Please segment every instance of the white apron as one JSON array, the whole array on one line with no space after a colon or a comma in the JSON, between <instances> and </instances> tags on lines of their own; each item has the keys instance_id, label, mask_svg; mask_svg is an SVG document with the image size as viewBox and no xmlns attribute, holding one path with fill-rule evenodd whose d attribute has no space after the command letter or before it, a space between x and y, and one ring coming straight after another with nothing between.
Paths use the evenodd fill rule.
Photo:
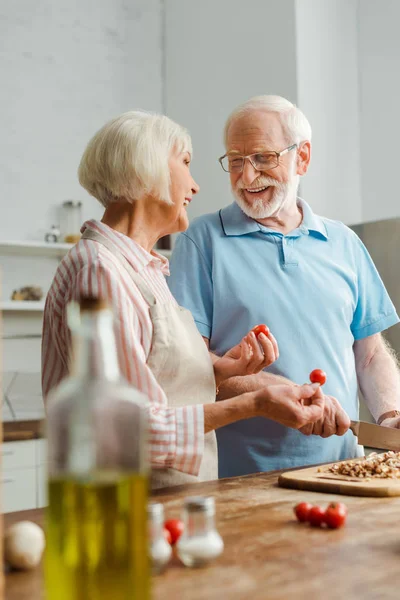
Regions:
<instances>
[{"instance_id":1,"label":"white apron","mask_svg":"<svg viewBox=\"0 0 400 600\"><path fill-rule=\"evenodd\" d=\"M200 404L204 405L215 402L216 394L215 379L211 357L202 337L197 328L191 313L187 310L172 303L159 304L150 289L121 252L105 236L89 228L84 231L82 237L102 244L122 263L149 306L149 313L153 326L153 337L147 363L165 394L170 407L179 407ZM198 476L189 475L172 468L153 468L151 480L152 489L210 480L218 478L218 465L217 446L215 430L205 434L204 452Z\"/></svg>"}]
</instances>

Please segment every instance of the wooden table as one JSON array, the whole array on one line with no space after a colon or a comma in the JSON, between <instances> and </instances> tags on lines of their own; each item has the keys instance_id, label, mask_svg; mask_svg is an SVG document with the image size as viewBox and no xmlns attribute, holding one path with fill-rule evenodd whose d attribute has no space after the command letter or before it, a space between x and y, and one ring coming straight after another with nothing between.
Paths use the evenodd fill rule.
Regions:
<instances>
[{"instance_id":1,"label":"wooden table","mask_svg":"<svg viewBox=\"0 0 400 600\"><path fill-rule=\"evenodd\" d=\"M365 498L297 491L277 487L278 472L184 486L155 493L153 497L164 503L167 517L179 517L183 497L189 495L213 495L216 499L218 528L225 541L225 553L208 567L199 570L184 568L175 558L164 574L153 579L153 600L288 600L292 599L325 600L343 598L347 600L398 600L400 592L400 498ZM297 502L304 500L324 505L338 499L345 501L349 509L348 524L341 530L315 529L295 521L292 510ZM27 573L9 573L6 578L6 600L42 600L44 596L41 568ZM40 509L5 516L6 525L27 518L43 525L43 513Z\"/></svg>"}]
</instances>

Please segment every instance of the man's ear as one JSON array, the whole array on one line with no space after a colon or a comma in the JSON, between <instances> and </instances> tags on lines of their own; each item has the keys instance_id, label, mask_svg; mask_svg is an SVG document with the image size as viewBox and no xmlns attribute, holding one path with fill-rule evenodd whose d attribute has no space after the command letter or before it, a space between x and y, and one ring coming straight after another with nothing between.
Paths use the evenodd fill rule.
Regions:
<instances>
[{"instance_id":1,"label":"man's ear","mask_svg":"<svg viewBox=\"0 0 400 600\"><path fill-rule=\"evenodd\" d=\"M297 167L296 174L301 176L307 173L311 158L311 142L307 141L302 142L297 150Z\"/></svg>"}]
</instances>

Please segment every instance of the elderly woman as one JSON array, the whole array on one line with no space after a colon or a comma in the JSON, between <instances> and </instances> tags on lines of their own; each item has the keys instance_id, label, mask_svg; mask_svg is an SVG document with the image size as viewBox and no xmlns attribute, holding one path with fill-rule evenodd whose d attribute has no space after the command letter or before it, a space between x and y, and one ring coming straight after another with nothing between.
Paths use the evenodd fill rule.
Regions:
<instances>
[{"instance_id":1,"label":"elderly woman","mask_svg":"<svg viewBox=\"0 0 400 600\"><path fill-rule=\"evenodd\" d=\"M218 478L215 429L238 420L260 415L288 424L301 413L302 424L317 421L322 415L322 396L311 384L296 388L283 385L215 403L216 387L224 380L234 376L255 373L272 363L278 357L278 346L272 334L256 336L251 331L236 347L220 358L210 355L190 313L178 306L167 286L168 260L153 250L157 240L166 235L185 230L188 226L187 207L200 189L190 174L192 148L188 132L165 116L133 111L117 117L97 132L86 148L79 167L80 184L106 208L101 221L91 220L82 226L82 239L61 262L48 294L45 308L42 353L43 392L45 396L67 373L69 346L66 323L66 304L85 294L98 294L110 301L117 319L116 333L121 368L127 380L147 395L150 402L150 443L153 472L153 488ZM311 405L304 406L302 400L311 397Z\"/></svg>"}]
</instances>

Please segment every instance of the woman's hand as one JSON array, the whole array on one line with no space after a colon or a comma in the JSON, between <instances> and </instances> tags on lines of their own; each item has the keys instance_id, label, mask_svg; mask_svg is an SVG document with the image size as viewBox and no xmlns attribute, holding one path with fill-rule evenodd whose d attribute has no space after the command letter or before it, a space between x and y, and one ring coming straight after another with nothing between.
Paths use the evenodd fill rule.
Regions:
<instances>
[{"instance_id":1,"label":"woman's hand","mask_svg":"<svg viewBox=\"0 0 400 600\"><path fill-rule=\"evenodd\" d=\"M217 386L225 380L235 376L243 376L257 373L274 362L279 356L278 344L270 331L267 335L260 333L257 338L252 330L239 343L214 363L214 370Z\"/></svg>"},{"instance_id":2,"label":"woman's hand","mask_svg":"<svg viewBox=\"0 0 400 600\"><path fill-rule=\"evenodd\" d=\"M325 399L319 384L313 384L295 385L291 384L286 384L270 385L256 392L257 416L262 416L275 421L285 426L295 429L300 429L317 422L323 418Z\"/></svg>"}]
</instances>

